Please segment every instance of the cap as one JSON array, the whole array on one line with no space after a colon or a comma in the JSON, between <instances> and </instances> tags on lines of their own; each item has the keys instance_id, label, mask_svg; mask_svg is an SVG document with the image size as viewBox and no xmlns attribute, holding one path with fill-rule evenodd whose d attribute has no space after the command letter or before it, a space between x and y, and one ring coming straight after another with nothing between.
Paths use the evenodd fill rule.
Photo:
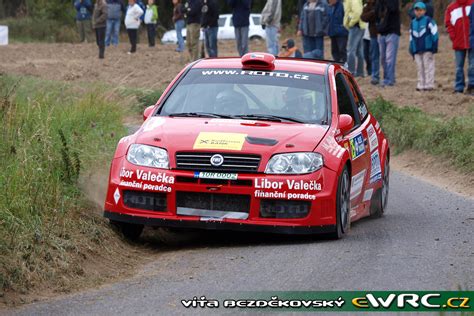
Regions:
<instances>
[{"instance_id":1,"label":"cap","mask_svg":"<svg viewBox=\"0 0 474 316\"><path fill-rule=\"evenodd\" d=\"M418 1L420 2L415 3L414 8L415 9L421 9L426 10L426 5L422 2Z\"/></svg>"}]
</instances>

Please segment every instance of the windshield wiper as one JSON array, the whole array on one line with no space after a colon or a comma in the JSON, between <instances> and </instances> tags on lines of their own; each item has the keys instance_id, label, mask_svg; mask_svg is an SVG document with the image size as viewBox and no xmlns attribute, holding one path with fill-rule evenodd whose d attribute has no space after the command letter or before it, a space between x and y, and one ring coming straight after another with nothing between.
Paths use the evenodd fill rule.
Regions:
<instances>
[{"instance_id":1,"label":"windshield wiper","mask_svg":"<svg viewBox=\"0 0 474 316\"><path fill-rule=\"evenodd\" d=\"M305 123L304 121L300 120L290 117L279 116L275 115L263 114L249 114L245 115L240 115L232 116L243 119L260 120L265 120L278 122L287 121L301 123Z\"/></svg>"},{"instance_id":2,"label":"windshield wiper","mask_svg":"<svg viewBox=\"0 0 474 316\"><path fill-rule=\"evenodd\" d=\"M172 113L167 116L172 117L202 117L221 118L226 118L233 119L233 117L232 116L219 114L203 112L185 112L181 113Z\"/></svg>"}]
</instances>

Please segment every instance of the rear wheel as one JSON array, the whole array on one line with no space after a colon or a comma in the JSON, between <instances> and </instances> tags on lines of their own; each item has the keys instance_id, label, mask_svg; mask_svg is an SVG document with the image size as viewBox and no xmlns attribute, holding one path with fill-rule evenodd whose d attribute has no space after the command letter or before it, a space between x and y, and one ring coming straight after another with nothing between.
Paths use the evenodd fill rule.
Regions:
<instances>
[{"instance_id":1,"label":"rear wheel","mask_svg":"<svg viewBox=\"0 0 474 316\"><path fill-rule=\"evenodd\" d=\"M144 227L143 225L128 223L114 221L110 221L110 224L114 226L122 233L125 238L129 240L134 241L138 240L138 239L143 231Z\"/></svg>"},{"instance_id":2,"label":"rear wheel","mask_svg":"<svg viewBox=\"0 0 474 316\"><path fill-rule=\"evenodd\" d=\"M343 170L339 179L338 184L336 206L336 228L334 232L330 236L335 239L339 239L349 232L350 224L350 178L348 170L346 165Z\"/></svg>"},{"instance_id":3,"label":"rear wheel","mask_svg":"<svg viewBox=\"0 0 474 316\"><path fill-rule=\"evenodd\" d=\"M371 202L370 213L370 217L375 218L380 218L383 214L386 208L388 202L389 188L389 181L390 169L388 155L385 160L384 170L382 178L382 187L377 190L373 196Z\"/></svg>"}]
</instances>

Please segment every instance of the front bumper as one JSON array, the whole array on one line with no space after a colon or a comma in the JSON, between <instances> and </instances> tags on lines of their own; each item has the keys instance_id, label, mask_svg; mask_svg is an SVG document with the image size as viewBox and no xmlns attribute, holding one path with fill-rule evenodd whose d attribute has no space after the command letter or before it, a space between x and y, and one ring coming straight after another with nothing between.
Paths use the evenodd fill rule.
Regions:
<instances>
[{"instance_id":1,"label":"front bumper","mask_svg":"<svg viewBox=\"0 0 474 316\"><path fill-rule=\"evenodd\" d=\"M229 181L225 184L212 184L213 181L196 180L194 171L178 170L162 170L136 166L131 164L123 158L117 158L112 161L108 191L106 199L104 216L112 220L152 226L161 226L208 229L253 231L295 234L303 234L324 233L334 231L336 222L335 210L336 206L337 173L324 167L320 170L314 173L303 175L268 175L259 173L253 174L238 174L238 182ZM191 213L185 215L179 212L178 196L194 193L249 196L249 208L243 211L247 213L246 218L214 218L207 216L202 216ZM262 216L262 203L269 200L284 201L303 201L309 205L309 211L303 218L275 218ZM158 211L149 210L132 207L124 202L124 191L131 191L159 193L165 197L166 203L165 209ZM299 183L304 185L298 188L290 187L288 183ZM278 193L279 197L269 197L267 193ZM303 184L321 184L321 187L309 186ZM148 175L147 180L143 178L144 173Z\"/></svg>"}]
</instances>

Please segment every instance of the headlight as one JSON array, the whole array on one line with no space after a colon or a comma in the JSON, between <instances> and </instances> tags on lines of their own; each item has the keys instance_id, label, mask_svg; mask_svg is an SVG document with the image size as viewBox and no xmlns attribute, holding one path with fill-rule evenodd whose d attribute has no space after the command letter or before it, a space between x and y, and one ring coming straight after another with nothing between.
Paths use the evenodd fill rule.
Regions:
<instances>
[{"instance_id":1,"label":"headlight","mask_svg":"<svg viewBox=\"0 0 474 316\"><path fill-rule=\"evenodd\" d=\"M310 152L306 153L297 153L279 154L272 157L266 166L265 173L270 174L301 174L310 173L315 171L319 169L323 166L323 157L319 154Z\"/></svg>"},{"instance_id":2,"label":"headlight","mask_svg":"<svg viewBox=\"0 0 474 316\"><path fill-rule=\"evenodd\" d=\"M144 166L165 169L169 169L169 161L168 154L166 150L161 148L145 145L139 144L132 144L128 150L127 159L130 163L142 166Z\"/></svg>"}]
</instances>

